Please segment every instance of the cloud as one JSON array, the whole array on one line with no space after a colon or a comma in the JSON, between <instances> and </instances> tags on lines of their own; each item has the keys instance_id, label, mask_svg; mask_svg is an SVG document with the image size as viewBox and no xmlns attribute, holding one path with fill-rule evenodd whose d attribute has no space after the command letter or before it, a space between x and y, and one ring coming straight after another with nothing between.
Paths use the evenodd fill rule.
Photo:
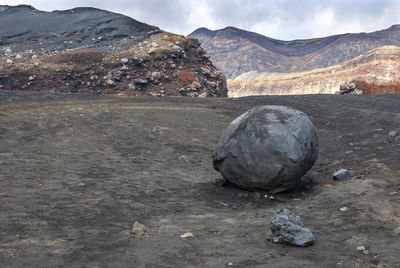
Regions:
<instances>
[{"instance_id":1,"label":"cloud","mask_svg":"<svg viewBox=\"0 0 400 268\"><path fill-rule=\"evenodd\" d=\"M184 0L115 0L111 1L105 0L60 0L56 1L46 0L4 1L0 0L0 4L8 4L13 5L25 3L30 4L39 9L50 11L57 9L67 9L79 6L91 6L125 14L137 20L160 27L165 30L177 33L188 34L197 28L202 27L213 29L219 29L228 26L232 26L256 32L273 38L286 40L312 38L349 32L372 31L383 29L400 22L398 15L400 11L400 2L396 0L334 0L330 1L310 0L197 0L190 1Z\"/></svg>"}]
</instances>

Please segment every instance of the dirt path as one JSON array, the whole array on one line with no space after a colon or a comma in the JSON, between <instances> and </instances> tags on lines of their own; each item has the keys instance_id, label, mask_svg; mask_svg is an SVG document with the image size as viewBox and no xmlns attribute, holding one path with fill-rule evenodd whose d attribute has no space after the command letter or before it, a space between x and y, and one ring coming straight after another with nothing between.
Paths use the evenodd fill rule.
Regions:
<instances>
[{"instance_id":1,"label":"dirt path","mask_svg":"<svg viewBox=\"0 0 400 268\"><path fill-rule=\"evenodd\" d=\"M231 263L233 267L399 267L398 256L400 233L400 139L392 143L387 142L388 131L400 128L400 96L293 96L248 98L242 99L126 98L91 95L71 95L0 91L0 267L226 267ZM218 187L212 183L220 175L211 167L211 152L226 125L237 116L253 106L267 104L289 105L308 113L318 130L320 141L320 154L316 165L304 178L298 188L275 196L274 201L266 198L256 199L254 193L229 187ZM271 217L278 208L286 208L303 215L303 221L313 232L317 239L316 244L306 249L273 244L268 224ZM338 182L332 180L332 173L341 167L349 169L354 177L350 181ZM129 233L135 220L147 226L148 235L136 237ZM193 233L193 238L183 240L180 235L187 232ZM366 246L368 254L357 250L357 246ZM341 207L348 207L349 211L341 212ZM247 193L247 199L238 196ZM329 188L323 184L333 184Z\"/></svg>"}]
</instances>

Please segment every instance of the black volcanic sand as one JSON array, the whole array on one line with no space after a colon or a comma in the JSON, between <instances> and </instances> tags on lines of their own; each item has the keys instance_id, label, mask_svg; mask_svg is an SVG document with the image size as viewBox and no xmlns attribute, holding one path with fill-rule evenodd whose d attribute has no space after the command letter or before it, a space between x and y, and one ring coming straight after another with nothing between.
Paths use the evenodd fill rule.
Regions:
<instances>
[{"instance_id":1,"label":"black volcanic sand","mask_svg":"<svg viewBox=\"0 0 400 268\"><path fill-rule=\"evenodd\" d=\"M400 170L400 140L388 144L387 139L389 131L400 128L400 95L360 96L321 95L256 97L237 99L141 98L89 95L71 95L1 91L0 97L0 267L294 267L399 267L400 229L400 192ZM231 187L219 187L212 183L220 175L212 169L211 152L226 125L236 117L251 107L264 104L289 105L308 113L318 130L320 141L320 153L316 164L295 189L275 196L274 201L267 198L256 199L253 193ZM316 244L306 248L272 244L269 222L274 212L282 207L303 215L303 221L316 235ZM332 181L332 173L339 168L348 168L354 177L347 181ZM149 232L144 236L135 237L129 233L135 220L147 226ZM195 236L185 240L179 237L187 231ZM365 246L368 254L357 250L357 246ZM341 207L348 207L349 211L341 212ZM249 198L238 197L246 192Z\"/></svg>"}]
</instances>

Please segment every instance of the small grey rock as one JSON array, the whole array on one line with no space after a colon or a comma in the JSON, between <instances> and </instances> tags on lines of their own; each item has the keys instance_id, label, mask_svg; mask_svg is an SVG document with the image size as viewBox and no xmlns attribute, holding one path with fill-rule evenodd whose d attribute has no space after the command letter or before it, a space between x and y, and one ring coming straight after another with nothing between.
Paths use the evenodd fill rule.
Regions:
<instances>
[{"instance_id":1,"label":"small grey rock","mask_svg":"<svg viewBox=\"0 0 400 268\"><path fill-rule=\"evenodd\" d=\"M316 241L312 233L309 229L303 227L303 224L299 216L285 209L279 209L275 214L271 220L270 225L272 231L274 243L282 243L299 246L305 247L311 245Z\"/></svg>"},{"instance_id":2,"label":"small grey rock","mask_svg":"<svg viewBox=\"0 0 400 268\"><path fill-rule=\"evenodd\" d=\"M261 197L261 193L257 192L255 192L254 197L256 199L261 199L262 195Z\"/></svg>"},{"instance_id":3,"label":"small grey rock","mask_svg":"<svg viewBox=\"0 0 400 268\"><path fill-rule=\"evenodd\" d=\"M131 234L132 234L136 236L142 236L146 234L147 230L146 226L136 221L133 225L131 232Z\"/></svg>"},{"instance_id":4,"label":"small grey rock","mask_svg":"<svg viewBox=\"0 0 400 268\"><path fill-rule=\"evenodd\" d=\"M351 178L351 173L347 170L342 168L334 172L333 177L334 180L346 180Z\"/></svg>"},{"instance_id":5,"label":"small grey rock","mask_svg":"<svg viewBox=\"0 0 400 268\"><path fill-rule=\"evenodd\" d=\"M400 136L400 132L396 130L393 130L389 132L388 137L388 142L392 142L394 141Z\"/></svg>"}]
</instances>

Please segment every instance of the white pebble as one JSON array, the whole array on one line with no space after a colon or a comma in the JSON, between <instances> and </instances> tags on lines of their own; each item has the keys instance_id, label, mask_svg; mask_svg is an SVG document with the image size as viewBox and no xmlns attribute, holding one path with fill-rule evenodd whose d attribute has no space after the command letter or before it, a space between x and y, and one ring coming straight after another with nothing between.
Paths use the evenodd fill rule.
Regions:
<instances>
[{"instance_id":1,"label":"white pebble","mask_svg":"<svg viewBox=\"0 0 400 268\"><path fill-rule=\"evenodd\" d=\"M359 251L365 251L366 250L365 246L358 246L357 249Z\"/></svg>"},{"instance_id":2,"label":"white pebble","mask_svg":"<svg viewBox=\"0 0 400 268\"><path fill-rule=\"evenodd\" d=\"M187 232L189 233L182 234L180 237L184 239L191 238L195 237L194 236L191 232Z\"/></svg>"}]
</instances>

